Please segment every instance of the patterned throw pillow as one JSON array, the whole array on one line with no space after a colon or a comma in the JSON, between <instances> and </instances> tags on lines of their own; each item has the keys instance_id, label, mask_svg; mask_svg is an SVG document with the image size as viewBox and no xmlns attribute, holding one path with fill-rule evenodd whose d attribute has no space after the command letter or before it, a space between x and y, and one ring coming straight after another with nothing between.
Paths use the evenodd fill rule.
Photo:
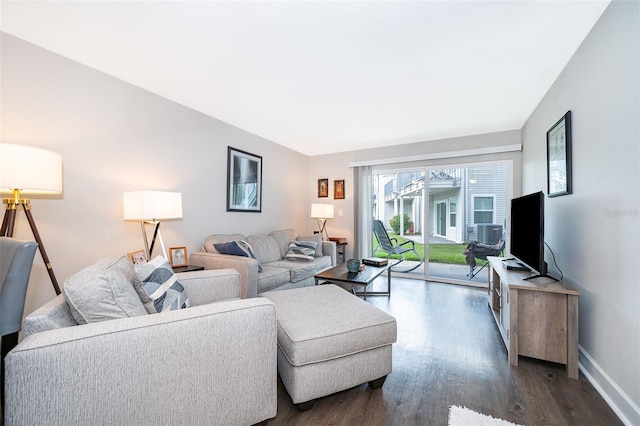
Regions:
<instances>
[{"instance_id":1,"label":"patterned throw pillow","mask_svg":"<svg viewBox=\"0 0 640 426\"><path fill-rule=\"evenodd\" d=\"M316 234L303 236L298 236L295 240L302 241L312 241L317 243L316 248L315 257L322 257L323 255L323 245L322 247L323 239L323 235L319 233Z\"/></svg>"},{"instance_id":2,"label":"patterned throw pillow","mask_svg":"<svg viewBox=\"0 0 640 426\"><path fill-rule=\"evenodd\" d=\"M313 261L315 255L317 243L312 241L291 241L289 245L288 251L285 257L286 260L302 260Z\"/></svg>"},{"instance_id":3,"label":"patterned throw pillow","mask_svg":"<svg viewBox=\"0 0 640 426\"><path fill-rule=\"evenodd\" d=\"M183 286L179 282L168 261L161 256L158 256L147 263L135 266L135 271L143 285L144 290L148 293L154 303L155 308L157 312L172 310L176 310L189 307L189 303L188 298Z\"/></svg>"}]
</instances>

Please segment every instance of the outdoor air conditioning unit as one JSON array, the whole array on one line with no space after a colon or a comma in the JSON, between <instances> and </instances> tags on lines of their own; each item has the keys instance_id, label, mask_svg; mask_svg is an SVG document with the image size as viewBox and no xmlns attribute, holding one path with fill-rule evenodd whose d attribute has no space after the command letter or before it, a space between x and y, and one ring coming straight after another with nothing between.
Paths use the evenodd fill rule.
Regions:
<instances>
[{"instance_id":1,"label":"outdoor air conditioning unit","mask_svg":"<svg viewBox=\"0 0 640 426\"><path fill-rule=\"evenodd\" d=\"M477 224L477 238L478 242L486 244L496 244L502 238L503 230L503 226L495 224Z\"/></svg>"}]
</instances>

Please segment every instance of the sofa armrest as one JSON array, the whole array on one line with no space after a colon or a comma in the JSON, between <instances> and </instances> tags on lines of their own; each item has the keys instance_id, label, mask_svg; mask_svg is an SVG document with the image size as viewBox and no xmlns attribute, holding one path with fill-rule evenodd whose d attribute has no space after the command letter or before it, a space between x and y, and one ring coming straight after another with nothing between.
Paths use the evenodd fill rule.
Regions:
<instances>
[{"instance_id":1,"label":"sofa armrest","mask_svg":"<svg viewBox=\"0 0 640 426\"><path fill-rule=\"evenodd\" d=\"M94 424L97 419L106 419L112 424L208 424L216 419L232 424L254 424L275 416L277 409L277 354L275 305L263 297L243 300L231 300L174 311L50 330L28 336L9 353L5 360L5 425L40 424L45 418L49 425Z\"/></svg>"},{"instance_id":2,"label":"sofa armrest","mask_svg":"<svg viewBox=\"0 0 640 426\"><path fill-rule=\"evenodd\" d=\"M189 264L197 266L203 266L206 270L221 269L234 269L240 273L240 279L241 297L246 298L257 297L258 260L252 258L239 256L227 255L217 253L201 252L196 252L189 255Z\"/></svg>"},{"instance_id":3,"label":"sofa armrest","mask_svg":"<svg viewBox=\"0 0 640 426\"><path fill-rule=\"evenodd\" d=\"M186 290L191 306L196 306L229 299L241 298L240 275L235 269L221 269L219 270L209 270L184 272L176 274L178 280Z\"/></svg>"},{"instance_id":4,"label":"sofa armrest","mask_svg":"<svg viewBox=\"0 0 640 426\"><path fill-rule=\"evenodd\" d=\"M322 244L323 255L330 255L331 257L331 265L336 267L337 263L337 252L336 243L333 241L323 241Z\"/></svg>"}]
</instances>

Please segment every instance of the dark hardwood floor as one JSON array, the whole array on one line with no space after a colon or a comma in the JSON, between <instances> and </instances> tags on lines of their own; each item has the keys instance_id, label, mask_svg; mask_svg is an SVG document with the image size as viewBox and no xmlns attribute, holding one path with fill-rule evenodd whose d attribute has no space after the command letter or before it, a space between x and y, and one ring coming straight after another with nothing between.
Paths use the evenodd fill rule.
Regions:
<instances>
[{"instance_id":1,"label":"dark hardwood floor","mask_svg":"<svg viewBox=\"0 0 640 426\"><path fill-rule=\"evenodd\" d=\"M278 389L278 414L267 425L447 425L449 406L454 405L465 406L473 410L522 425L617 425L622 423L594 388L581 374L578 380L568 379L564 366L521 357L518 367L510 367L506 350L487 304L487 291L482 289L393 277L391 297L368 297L368 302L396 317L398 328L398 341L393 347L393 370L381 389L373 390L365 384L318 400L310 411L300 413L293 405L281 382ZM376 288L385 283L377 281Z\"/></svg>"}]
</instances>

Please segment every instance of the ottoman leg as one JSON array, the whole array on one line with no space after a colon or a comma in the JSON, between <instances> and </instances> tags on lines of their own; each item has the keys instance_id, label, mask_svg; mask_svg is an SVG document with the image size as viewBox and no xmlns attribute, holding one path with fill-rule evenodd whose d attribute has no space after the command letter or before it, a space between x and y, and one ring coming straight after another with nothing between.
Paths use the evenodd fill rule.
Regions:
<instances>
[{"instance_id":1,"label":"ottoman leg","mask_svg":"<svg viewBox=\"0 0 640 426\"><path fill-rule=\"evenodd\" d=\"M302 412L310 410L314 405L315 401L315 399L312 400L297 404L296 405L299 411Z\"/></svg>"},{"instance_id":2,"label":"ottoman leg","mask_svg":"<svg viewBox=\"0 0 640 426\"><path fill-rule=\"evenodd\" d=\"M382 387L385 381L387 376L386 375L384 376L379 378L368 382L370 386L374 389L377 389Z\"/></svg>"}]
</instances>

